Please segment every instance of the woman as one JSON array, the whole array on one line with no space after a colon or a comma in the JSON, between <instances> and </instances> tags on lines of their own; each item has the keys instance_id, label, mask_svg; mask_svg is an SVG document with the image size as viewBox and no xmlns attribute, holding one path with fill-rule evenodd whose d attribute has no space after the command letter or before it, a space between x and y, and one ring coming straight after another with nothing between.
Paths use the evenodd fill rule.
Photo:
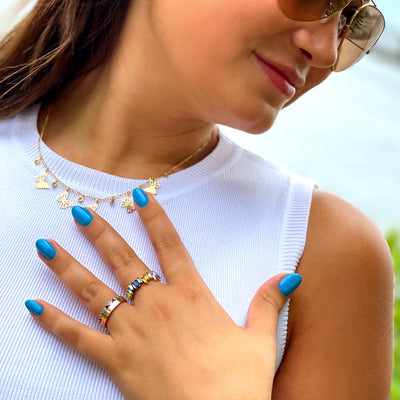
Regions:
<instances>
[{"instance_id":1,"label":"woman","mask_svg":"<svg viewBox=\"0 0 400 400\"><path fill-rule=\"evenodd\" d=\"M2 294L8 311L3 315L2 359L6 361L1 376L5 398L142 399L382 399L388 397L391 377L392 339L392 275L390 255L382 235L368 219L345 201L314 187L313 183L244 151L227 139L216 123L255 133L267 131L282 108L325 79L332 71L347 68L372 48L383 28L383 18L371 2L317 1L300 4L293 0L244 1L206 0L189 2L148 0L112 1L42 0L25 20L2 42L0 63L2 102L1 144L2 182L2 282L8 283ZM21 306L26 297L37 298L26 303L34 319L23 313ZM300 283L299 273L303 278L301 289L292 294L289 314L286 299ZM117 295L126 294L133 306ZM40 260L32 249L35 239Z\"/></svg>"}]
</instances>

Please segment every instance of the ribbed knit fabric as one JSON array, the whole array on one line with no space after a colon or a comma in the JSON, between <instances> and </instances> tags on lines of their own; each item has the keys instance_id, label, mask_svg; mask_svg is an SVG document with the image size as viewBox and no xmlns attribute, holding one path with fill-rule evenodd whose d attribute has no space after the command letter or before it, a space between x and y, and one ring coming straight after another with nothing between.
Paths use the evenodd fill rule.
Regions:
<instances>
[{"instance_id":1,"label":"ribbed knit fabric","mask_svg":"<svg viewBox=\"0 0 400 400\"><path fill-rule=\"evenodd\" d=\"M53 336L32 319L24 305L26 299L41 298L55 305L84 324L105 332L97 320L64 286L38 257L34 243L39 238L53 238L104 282L118 293L124 292L93 246L80 232L73 221L70 209L60 209L56 197L64 188L36 189L34 177L43 171L43 166L33 163L38 156L37 114L40 107L35 106L8 120L0 121L0 296L1 302L0 399L49 400L53 399L96 400L122 399L122 395L104 371ZM221 133L218 145L212 153L196 165L160 180L161 186L157 198L172 221L193 258L199 272L219 302L237 324L244 325L250 302L259 287L272 276L280 272L294 272L304 248L313 187L313 183L242 149ZM73 188L94 196L103 197L128 191L143 182L114 176L90 169L63 159L43 144L42 150L45 160L58 177ZM125 239L150 268L162 274L154 251L136 213L128 214L117 202L113 205L101 202L98 211ZM282 359L285 346L289 303L281 311L277 333L278 349L276 359L276 370ZM76 203L74 195L69 198Z\"/></svg>"}]
</instances>

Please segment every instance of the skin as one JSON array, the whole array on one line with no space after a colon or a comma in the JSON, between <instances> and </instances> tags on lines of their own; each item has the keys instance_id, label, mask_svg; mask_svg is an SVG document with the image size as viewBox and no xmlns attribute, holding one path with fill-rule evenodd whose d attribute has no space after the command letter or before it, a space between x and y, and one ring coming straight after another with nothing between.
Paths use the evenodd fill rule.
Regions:
<instances>
[{"instance_id":1,"label":"skin","mask_svg":"<svg viewBox=\"0 0 400 400\"><path fill-rule=\"evenodd\" d=\"M304 277L302 287L292 295L288 331L287 351L275 378L272 399L277 400L357 399L370 400L389 399L392 373L393 347L393 272L391 255L383 235L367 217L348 202L322 190L315 190L313 198L305 251L296 271Z\"/></svg>"},{"instance_id":2,"label":"skin","mask_svg":"<svg viewBox=\"0 0 400 400\"><path fill-rule=\"evenodd\" d=\"M215 122L253 133L263 132L271 126L280 110L326 78L336 58L338 16L323 22L302 23L290 20L281 14L274 0L194 0L186 3L176 0L137 0L131 8L118 45L112 58L100 69L94 71L78 84L74 83L51 105L51 113L44 140L53 150L72 161L112 174L134 178L146 178L165 171L208 140L208 145L191 163L196 162L212 151L218 141ZM136 307L155 298L154 310L160 315L178 304L202 313L202 307L213 307L215 322L206 333L209 338L220 337L221 332L231 332L228 349L224 340L202 342L199 353L184 352L188 357L171 370L164 353L157 353L152 360L147 354L139 358L160 366L165 378L160 385L143 385L161 393L139 390L150 398L177 399L263 399L272 398L277 400L350 399L382 400L389 397L392 362L393 279L390 254L382 235L366 216L344 201L317 188L313 196L306 247L298 269L305 282L292 297L288 331L287 351L273 383L273 351L257 355L267 342L274 348L270 333L275 327L276 314L283 301L276 289L277 281L270 282L261 298L275 306L266 318L260 298L254 300L258 311L250 316L256 325L262 324L265 330L251 342L238 327L232 325L204 287L188 299L178 292L178 283L169 291L152 284L138 298ZM270 60L293 69L306 80L291 99L283 96L261 71L252 51L257 51ZM42 301L45 311L37 321L87 355L86 331ZM142 340L163 340L147 337L147 333L172 329L177 336L171 334L163 344L169 352L179 351L179 338L192 332L197 320L192 315L183 320L164 320L163 330L153 320L145 332L138 332ZM113 361L94 359L106 368L128 398L136 395L128 385L133 379L147 379L138 370L123 374L127 367L118 358L128 346L127 341L120 339ZM113 235L116 248L122 245L110 228L99 227L103 222L96 216L93 227L85 232L107 259L108 255L100 239L102 234ZM182 266L195 273L177 238L173 240L169 238L166 243L175 266L177 259L183 259ZM113 337L126 338L127 332L119 333L118 314L129 313L127 305L121 305L115 312L109 326ZM57 255L54 264L44 260L71 288L79 281L73 275L66 279ZM186 371L187 365L194 365L181 392L176 393L171 382ZM96 315L113 295L102 288L102 298L89 305ZM152 223L167 222L160 209ZM231 350L236 347L247 351L250 356L242 357ZM67 260L69 256L53 241L59 255ZM171 295L161 311L158 299ZM119 276L118 262L110 261L111 266ZM41 128L47 110L43 110L38 123ZM123 258L136 258L132 253L121 252ZM239 357L242 363L232 362L232 353ZM166 255L165 272L171 268ZM93 331L88 337L100 339ZM221 359L214 357L217 348ZM190 336L189 343L199 338ZM128 317L123 314L124 327Z\"/></svg>"},{"instance_id":3,"label":"skin","mask_svg":"<svg viewBox=\"0 0 400 400\"><path fill-rule=\"evenodd\" d=\"M112 174L134 178L145 178L163 172L207 141L217 122L253 133L264 132L271 126L281 108L291 100L281 94L263 73L253 53L255 49L266 58L295 70L307 83L297 91L296 98L327 77L336 58L337 44L336 34L338 16L334 17L325 22L303 23L293 21L282 15L274 0L259 0L249 3L239 0L228 4L226 0L192 1L184 7L179 0L164 1L156 0L151 2L140 0L134 2L124 27L119 45L108 63L88 76L78 86L74 84L63 92L51 108L51 114L44 138L46 144L59 154L75 162ZM203 157L215 147L218 138L214 136ZM215 15L224 15L216 25ZM39 127L43 122L46 110L41 115Z\"/></svg>"}]
</instances>

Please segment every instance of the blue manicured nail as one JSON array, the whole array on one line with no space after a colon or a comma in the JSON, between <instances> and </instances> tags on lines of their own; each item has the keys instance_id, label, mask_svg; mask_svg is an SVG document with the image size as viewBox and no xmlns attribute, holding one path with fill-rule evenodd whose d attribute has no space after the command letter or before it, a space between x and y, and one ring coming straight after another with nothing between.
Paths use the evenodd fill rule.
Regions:
<instances>
[{"instance_id":1,"label":"blue manicured nail","mask_svg":"<svg viewBox=\"0 0 400 400\"><path fill-rule=\"evenodd\" d=\"M82 225L86 227L90 224L93 219L93 217L89 211L83 207L77 206L73 206L72 209L72 214L75 220Z\"/></svg>"},{"instance_id":2,"label":"blue manicured nail","mask_svg":"<svg viewBox=\"0 0 400 400\"><path fill-rule=\"evenodd\" d=\"M139 207L145 207L148 203L148 199L147 195L143 190L139 188L135 188L132 193L134 199L136 203Z\"/></svg>"},{"instance_id":3,"label":"blue manicured nail","mask_svg":"<svg viewBox=\"0 0 400 400\"><path fill-rule=\"evenodd\" d=\"M42 254L46 259L50 260L54 258L56 254L56 250L55 249L47 240L43 239L40 239L36 241L36 247L40 254Z\"/></svg>"},{"instance_id":4,"label":"blue manicured nail","mask_svg":"<svg viewBox=\"0 0 400 400\"><path fill-rule=\"evenodd\" d=\"M279 284L278 287L284 296L288 296L298 288L302 281L302 276L298 274L291 274L284 277Z\"/></svg>"},{"instance_id":5,"label":"blue manicured nail","mask_svg":"<svg viewBox=\"0 0 400 400\"><path fill-rule=\"evenodd\" d=\"M25 305L30 312L38 316L41 316L43 313L43 308L40 304L33 300L27 300L26 302L25 300Z\"/></svg>"}]
</instances>

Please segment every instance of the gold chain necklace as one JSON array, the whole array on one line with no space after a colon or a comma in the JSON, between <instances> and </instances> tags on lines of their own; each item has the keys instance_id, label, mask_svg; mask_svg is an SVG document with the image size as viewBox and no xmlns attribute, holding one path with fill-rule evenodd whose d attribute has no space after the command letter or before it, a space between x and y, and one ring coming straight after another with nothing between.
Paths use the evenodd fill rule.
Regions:
<instances>
[{"instance_id":1,"label":"gold chain necklace","mask_svg":"<svg viewBox=\"0 0 400 400\"><path fill-rule=\"evenodd\" d=\"M44 159L41 149L42 140L49 117L50 112L48 112L45 119L38 141L38 149L39 157L34 161L36 165L42 164L45 169L45 171L35 177L37 189L49 189L50 185L46 180L49 175L53 178L51 185L54 189L60 186L64 188L63 192L57 195L56 199L60 204L60 208L69 208L75 205L68 197L72 193L78 197L78 203L83 203L85 199L91 200L92 204L87 206L93 210L96 211L100 202L107 202L112 205L119 199L123 197L120 206L126 209L128 214L134 212L134 207L130 196L131 190L111 196L103 197L98 197L85 194L72 188L61 180L57 176L52 170ZM180 167L185 164L204 149L210 142L212 135L206 141L191 154L162 174L155 178L151 177L145 182L137 187L156 196L158 190L161 186L157 179L167 177Z\"/></svg>"}]
</instances>

